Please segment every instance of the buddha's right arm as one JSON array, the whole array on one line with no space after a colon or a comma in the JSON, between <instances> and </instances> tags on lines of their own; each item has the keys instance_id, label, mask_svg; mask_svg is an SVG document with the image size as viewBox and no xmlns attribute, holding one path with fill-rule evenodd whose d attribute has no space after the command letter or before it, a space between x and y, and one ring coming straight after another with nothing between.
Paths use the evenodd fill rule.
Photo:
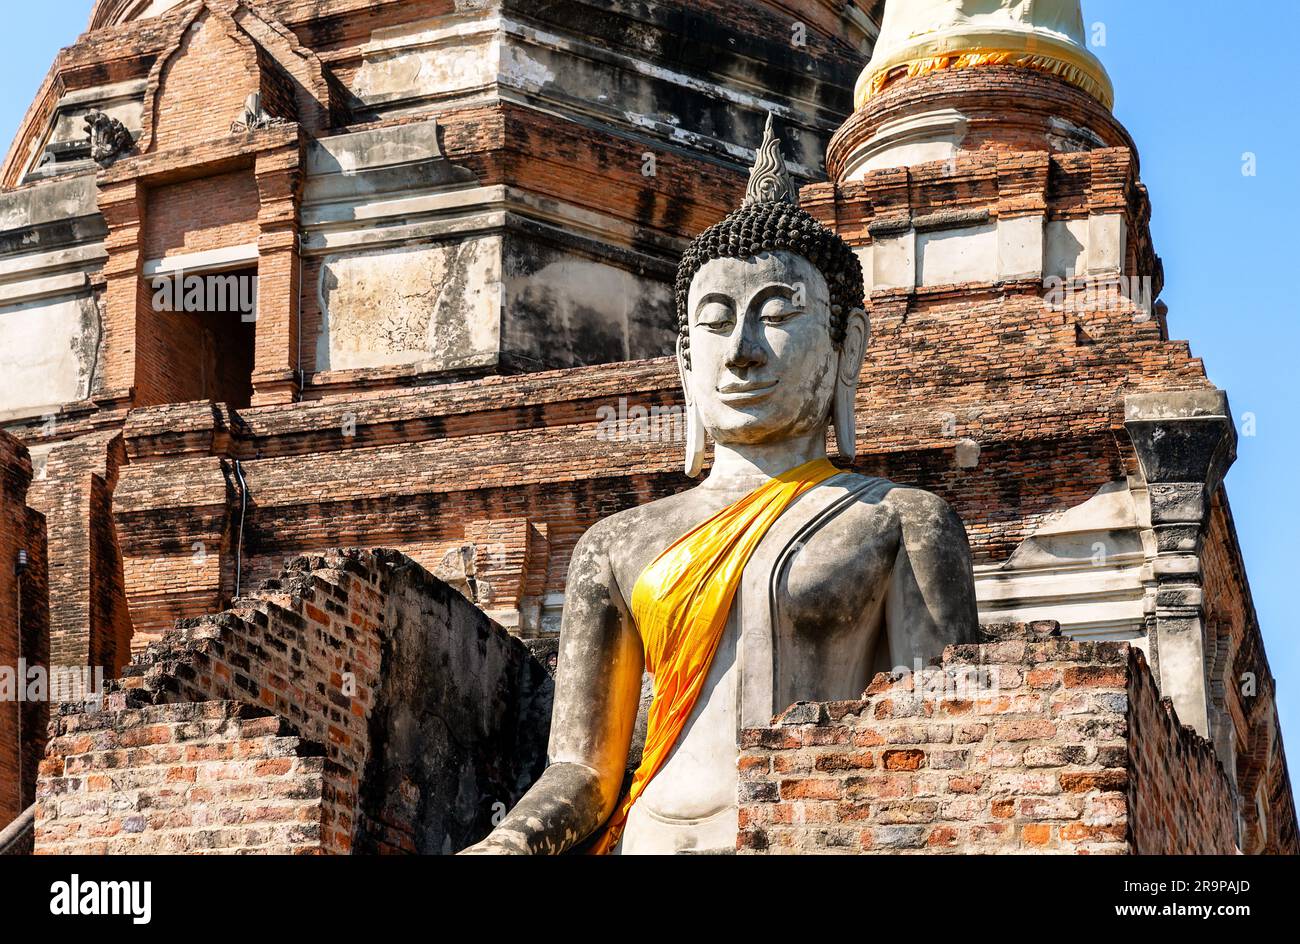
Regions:
<instances>
[{"instance_id":1,"label":"buddha's right arm","mask_svg":"<svg viewBox=\"0 0 1300 944\"><path fill-rule=\"evenodd\" d=\"M597 524L577 544L569 570L560 640L549 748L550 762L544 773L486 839L464 851L468 853L558 854L572 848L594 833L609 818L619 798L640 697L643 662L642 645L625 608L610 567L604 528Z\"/></svg>"}]
</instances>

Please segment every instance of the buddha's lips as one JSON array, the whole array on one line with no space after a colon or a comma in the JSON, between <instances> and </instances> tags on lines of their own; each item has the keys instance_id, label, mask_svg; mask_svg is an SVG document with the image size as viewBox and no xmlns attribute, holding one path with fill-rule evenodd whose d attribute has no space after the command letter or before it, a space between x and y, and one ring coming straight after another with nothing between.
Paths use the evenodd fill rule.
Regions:
<instances>
[{"instance_id":1,"label":"buddha's lips","mask_svg":"<svg viewBox=\"0 0 1300 944\"><path fill-rule=\"evenodd\" d=\"M725 402L757 398L765 395L775 388L780 381L774 380L766 381L724 385L718 386L717 391Z\"/></svg>"}]
</instances>

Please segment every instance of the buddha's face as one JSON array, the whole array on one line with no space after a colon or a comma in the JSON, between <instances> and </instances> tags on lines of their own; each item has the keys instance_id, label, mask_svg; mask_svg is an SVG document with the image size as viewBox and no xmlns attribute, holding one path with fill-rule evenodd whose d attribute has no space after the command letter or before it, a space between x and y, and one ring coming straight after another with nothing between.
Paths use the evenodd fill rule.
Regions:
<instances>
[{"instance_id":1,"label":"buddha's face","mask_svg":"<svg viewBox=\"0 0 1300 944\"><path fill-rule=\"evenodd\" d=\"M724 258L710 261L696 273L688 297L690 368L683 368L683 381L706 429L718 443L750 444L780 441L826 429L835 388L839 354L831 339L829 289L823 276L810 261L792 252L775 251L747 259Z\"/></svg>"}]
</instances>

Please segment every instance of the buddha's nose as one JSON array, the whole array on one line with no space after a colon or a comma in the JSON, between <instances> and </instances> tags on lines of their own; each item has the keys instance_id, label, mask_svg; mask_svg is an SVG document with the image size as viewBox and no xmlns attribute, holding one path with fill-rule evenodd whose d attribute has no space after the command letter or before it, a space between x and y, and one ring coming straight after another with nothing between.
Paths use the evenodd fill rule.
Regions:
<instances>
[{"instance_id":1,"label":"buddha's nose","mask_svg":"<svg viewBox=\"0 0 1300 944\"><path fill-rule=\"evenodd\" d=\"M745 326L738 326L729 343L726 360L726 367L734 371L744 370L760 366L766 363L767 358L763 347Z\"/></svg>"}]
</instances>

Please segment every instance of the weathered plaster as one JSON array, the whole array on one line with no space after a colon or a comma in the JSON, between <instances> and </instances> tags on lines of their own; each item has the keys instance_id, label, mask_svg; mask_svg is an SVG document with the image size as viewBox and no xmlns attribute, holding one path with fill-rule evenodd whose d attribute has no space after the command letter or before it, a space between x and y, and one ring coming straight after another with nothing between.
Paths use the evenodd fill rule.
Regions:
<instances>
[{"instance_id":1,"label":"weathered plaster","mask_svg":"<svg viewBox=\"0 0 1300 944\"><path fill-rule=\"evenodd\" d=\"M819 176L825 142L844 115L828 109L830 98L847 113L847 87L819 76L790 73L784 95L761 97L750 90L753 65L737 48L734 35L717 55L689 63L675 62L667 54L636 56L618 45L587 41L546 19L557 14L529 8L518 18L495 11L477 18L436 18L377 32L362 50L363 61L351 83L351 90L373 115L423 111L437 103L478 97L531 103L539 99L578 120L598 119L644 134L747 163L752 155L747 140L768 109L785 121L792 169L804 177ZM665 39L658 31L672 26L672 13L649 8L635 15L637 34L629 45L654 47ZM610 11L592 9L592 17L610 16Z\"/></svg>"},{"instance_id":2,"label":"weathered plaster","mask_svg":"<svg viewBox=\"0 0 1300 944\"><path fill-rule=\"evenodd\" d=\"M1103 486L1092 498L1055 516L1025 540L1005 563L975 567L981 624L1028 622L1048 618L1059 621L1065 634L1079 638L1128 640L1145 649L1146 603L1150 578L1147 567L1149 555L1142 537L1145 492L1119 480Z\"/></svg>"},{"instance_id":3,"label":"weathered plaster","mask_svg":"<svg viewBox=\"0 0 1300 944\"><path fill-rule=\"evenodd\" d=\"M1044 219L1040 214L1016 217L1000 218L997 223L997 270L996 277L998 281L1028 278L1041 278L1044 270L1044 254L1045 250Z\"/></svg>"},{"instance_id":4,"label":"weathered plaster","mask_svg":"<svg viewBox=\"0 0 1300 944\"><path fill-rule=\"evenodd\" d=\"M871 172L883 168L907 166L955 158L966 135L968 118L956 109L944 108L909 116L882 124L877 131L848 157L841 178L842 182L860 181Z\"/></svg>"},{"instance_id":5,"label":"weathered plaster","mask_svg":"<svg viewBox=\"0 0 1300 944\"><path fill-rule=\"evenodd\" d=\"M318 288L323 321L317 341L317 369L334 370L428 363L431 369L452 368L497 350L500 334L501 282L500 268L501 238L485 237L447 245L402 247L324 258Z\"/></svg>"},{"instance_id":6,"label":"weathered plaster","mask_svg":"<svg viewBox=\"0 0 1300 944\"><path fill-rule=\"evenodd\" d=\"M909 289L915 287L917 275L917 233L910 229L901 235L874 239L871 257L872 275L869 281L874 289L902 288Z\"/></svg>"},{"instance_id":7,"label":"weathered plaster","mask_svg":"<svg viewBox=\"0 0 1300 944\"><path fill-rule=\"evenodd\" d=\"M86 295L79 298L63 298L0 308L0 419L34 416L56 411L64 404L85 399L89 394L97 360L101 328L99 314L92 298Z\"/></svg>"},{"instance_id":8,"label":"weathered plaster","mask_svg":"<svg viewBox=\"0 0 1300 944\"><path fill-rule=\"evenodd\" d=\"M376 32L374 40L362 47L363 62L352 82L351 90L366 104L372 106L412 104L410 100L447 96L485 88L494 81L498 70L499 51L494 21L442 24L437 20L419 22Z\"/></svg>"},{"instance_id":9,"label":"weathered plaster","mask_svg":"<svg viewBox=\"0 0 1300 944\"><path fill-rule=\"evenodd\" d=\"M94 165L90 160L88 134L85 119L90 112L101 112L118 121L133 135L140 133L143 116L143 99L146 83L142 78L113 84L75 90L67 93L58 102L44 141L40 143L26 172L25 181L35 180L56 172L64 172L84 166L93 170Z\"/></svg>"},{"instance_id":10,"label":"weathered plaster","mask_svg":"<svg viewBox=\"0 0 1300 944\"><path fill-rule=\"evenodd\" d=\"M956 284L977 281L992 281L996 274L999 247L996 224L985 224L916 234L916 282L923 286Z\"/></svg>"},{"instance_id":11,"label":"weathered plaster","mask_svg":"<svg viewBox=\"0 0 1300 944\"><path fill-rule=\"evenodd\" d=\"M1049 221L1046 226L1046 244L1044 268L1045 277L1067 278L1084 274L1087 268L1088 219L1078 219Z\"/></svg>"},{"instance_id":12,"label":"weathered plaster","mask_svg":"<svg viewBox=\"0 0 1300 944\"><path fill-rule=\"evenodd\" d=\"M529 354L549 366L566 366L662 356L671 352L675 336L675 312L670 284L650 279L611 264L557 249L522 235L510 235L505 263L506 349L511 354Z\"/></svg>"},{"instance_id":13,"label":"weathered plaster","mask_svg":"<svg viewBox=\"0 0 1300 944\"><path fill-rule=\"evenodd\" d=\"M90 293L89 275L102 266L106 255L103 243L104 227L94 201L94 177L78 177L44 183L0 195L0 419L39 416L68 403L89 398L95 382L102 329L100 313Z\"/></svg>"},{"instance_id":14,"label":"weathered plaster","mask_svg":"<svg viewBox=\"0 0 1300 944\"><path fill-rule=\"evenodd\" d=\"M1093 274L1103 274L1118 273L1123 272L1126 247L1127 226L1125 214L1120 213L1112 214L1094 214L1088 218L1088 273Z\"/></svg>"}]
</instances>

